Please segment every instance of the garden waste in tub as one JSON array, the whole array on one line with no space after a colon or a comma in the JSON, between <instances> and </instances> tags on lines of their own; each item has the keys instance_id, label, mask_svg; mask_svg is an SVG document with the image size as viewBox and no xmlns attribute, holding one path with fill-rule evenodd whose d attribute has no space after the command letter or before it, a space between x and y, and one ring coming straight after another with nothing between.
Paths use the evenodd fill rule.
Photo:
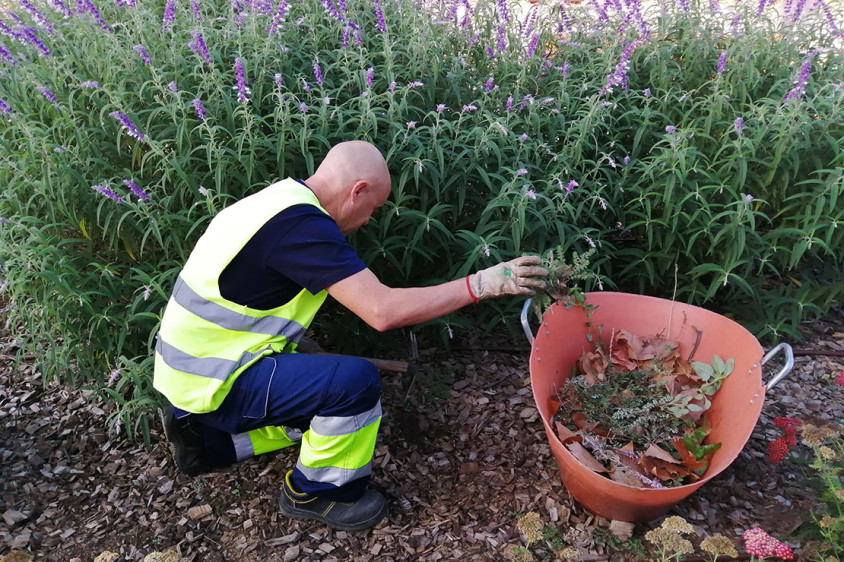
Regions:
<instances>
[{"instance_id":1,"label":"garden waste in tub","mask_svg":"<svg viewBox=\"0 0 844 562\"><path fill-rule=\"evenodd\" d=\"M681 355L679 343L666 338L661 334L645 336L618 329L608 333L599 329L599 338L593 338L594 350L584 351L574 367L572 374L557 391L560 406L553 419L560 441L584 466L619 483L640 488L665 488L693 483L702 478L712 454L720 447L720 443L703 443L711 429L707 414L712 398L733 370L734 359L713 356L710 363L692 360L694 348L687 358Z\"/></svg>"}]
</instances>

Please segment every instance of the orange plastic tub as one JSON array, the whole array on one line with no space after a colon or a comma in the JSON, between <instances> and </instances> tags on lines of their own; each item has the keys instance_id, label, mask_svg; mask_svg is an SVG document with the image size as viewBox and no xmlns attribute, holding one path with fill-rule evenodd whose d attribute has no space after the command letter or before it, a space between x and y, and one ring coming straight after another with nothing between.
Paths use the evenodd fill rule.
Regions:
<instances>
[{"instance_id":1,"label":"orange plastic tub","mask_svg":"<svg viewBox=\"0 0 844 562\"><path fill-rule=\"evenodd\" d=\"M790 372L793 365L793 356L789 344L780 344L763 358L763 349L753 335L737 323L723 316L701 308L668 300L625 293L598 292L587 294L587 303L598 306L589 319L581 306L568 310L560 303L554 304L545 314L534 338L527 323L528 300L522 312L522 322L531 345L530 374L534 397L564 484L575 500L592 513L609 519L633 522L647 522L659 517L729 466L736 458L750 437L761 411L765 392ZM735 360L735 367L713 398L709 414L713 429L706 442L721 442L723 446L712 455L708 470L699 481L684 486L660 489L636 488L616 482L586 468L563 445L555 432L552 419L559 404L556 391L568 377L581 353L594 347L586 338L590 330L597 338L597 329L602 326L605 336L614 329L624 329L643 337L663 332L669 339L678 340L684 357L693 349L697 329L703 332L693 359L709 363L714 354ZM761 365L782 348L787 356L786 366L766 385L762 382Z\"/></svg>"}]
</instances>

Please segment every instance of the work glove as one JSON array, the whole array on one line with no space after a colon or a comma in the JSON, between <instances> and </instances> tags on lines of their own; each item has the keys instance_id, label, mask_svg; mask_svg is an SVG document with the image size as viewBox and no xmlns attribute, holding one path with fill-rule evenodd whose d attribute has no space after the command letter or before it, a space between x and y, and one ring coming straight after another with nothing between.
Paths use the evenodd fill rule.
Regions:
<instances>
[{"instance_id":1,"label":"work glove","mask_svg":"<svg viewBox=\"0 0 844 562\"><path fill-rule=\"evenodd\" d=\"M543 262L539 256L523 256L509 261L501 263L468 276L467 280L470 291L476 301L508 295L533 295L536 288L544 288L546 284L541 278L550 275L547 269L537 266Z\"/></svg>"}]
</instances>

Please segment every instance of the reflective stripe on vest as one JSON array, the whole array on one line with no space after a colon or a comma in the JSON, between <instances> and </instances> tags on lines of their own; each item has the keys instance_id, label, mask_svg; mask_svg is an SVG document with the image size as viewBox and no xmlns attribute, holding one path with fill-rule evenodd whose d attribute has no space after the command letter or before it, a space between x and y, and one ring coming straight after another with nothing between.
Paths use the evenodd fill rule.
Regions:
<instances>
[{"instance_id":1,"label":"reflective stripe on vest","mask_svg":"<svg viewBox=\"0 0 844 562\"><path fill-rule=\"evenodd\" d=\"M163 315L156 345L154 386L176 407L194 413L214 411L224 399L239 374L263 356L292 350L301 338L327 295L324 290L314 296L304 289L289 302L272 310L259 310L240 305L221 297L218 280L225 268L263 225L286 208L300 204L311 204L325 213L312 191L298 182L289 179L281 181L237 202L218 213L198 241L177 280L174 290Z\"/></svg>"}]
</instances>

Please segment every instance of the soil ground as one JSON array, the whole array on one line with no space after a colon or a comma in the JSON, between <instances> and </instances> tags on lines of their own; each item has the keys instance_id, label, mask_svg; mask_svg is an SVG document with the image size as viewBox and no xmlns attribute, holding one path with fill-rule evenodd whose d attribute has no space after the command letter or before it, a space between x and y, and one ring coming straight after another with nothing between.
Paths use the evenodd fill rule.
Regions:
<instances>
[{"instance_id":1,"label":"soil ground","mask_svg":"<svg viewBox=\"0 0 844 562\"><path fill-rule=\"evenodd\" d=\"M526 542L518 527L519 519L532 511L540 516L548 540L537 541L521 552L525 559L552 560L561 544L575 547L581 560L653 560L643 535L661 521L634 526L632 539L624 540L610 530L610 521L590 515L572 500L561 481L530 391L528 365L529 350L501 352L495 342L463 342L463 348L421 350L417 375L383 373L384 420L374 460L374 484L391 498L390 516L374 529L358 533L336 532L319 524L291 520L278 513L279 481L296 460L296 448L252 459L226 470L194 478L176 472L156 421L150 451L108 431L109 407L90 392L45 383L30 361L13 370L13 343L3 338L0 377L0 560L99 560L281 561L498 560L513 559ZM793 546L799 559L809 559L813 546L809 533L818 495L809 469L793 458L776 465L767 459L767 443L782 433L771 421L780 415L837 424L844 418L844 390L835 383L844 358L832 356L844 350L844 314L838 308L822 320L802 325L807 341L799 346L822 354L798 356L793 374L769 393L753 435L732 465L672 510L669 515L681 515L695 526L696 542L715 533L731 538L741 553L740 532L757 525Z\"/></svg>"}]
</instances>

